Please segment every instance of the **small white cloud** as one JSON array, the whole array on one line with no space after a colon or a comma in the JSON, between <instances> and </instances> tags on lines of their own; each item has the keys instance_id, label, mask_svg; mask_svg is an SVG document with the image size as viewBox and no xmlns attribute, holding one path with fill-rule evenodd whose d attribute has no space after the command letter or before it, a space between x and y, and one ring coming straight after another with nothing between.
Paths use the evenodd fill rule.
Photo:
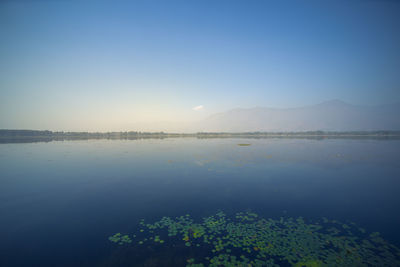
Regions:
<instances>
[{"instance_id":1,"label":"small white cloud","mask_svg":"<svg viewBox=\"0 0 400 267\"><path fill-rule=\"evenodd\" d=\"M202 110L204 108L203 105L198 105L200 106L196 106L192 108L192 110L197 111Z\"/></svg>"}]
</instances>

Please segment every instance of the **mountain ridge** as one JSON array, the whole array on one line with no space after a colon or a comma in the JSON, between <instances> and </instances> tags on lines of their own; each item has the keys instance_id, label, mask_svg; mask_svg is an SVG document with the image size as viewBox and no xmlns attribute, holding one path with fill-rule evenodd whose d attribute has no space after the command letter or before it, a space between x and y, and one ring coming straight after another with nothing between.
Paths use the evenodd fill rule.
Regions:
<instances>
[{"instance_id":1,"label":"mountain ridge","mask_svg":"<svg viewBox=\"0 0 400 267\"><path fill-rule=\"evenodd\" d=\"M371 106L353 105L337 99L335 99L316 104L301 107L285 108L256 107L252 108L237 108L214 114L197 123L196 127L198 131L225 132L262 131L335 131L363 131L386 130L400 130L400 116L396 116L400 111L400 103L396 103L376 106Z\"/></svg>"}]
</instances>

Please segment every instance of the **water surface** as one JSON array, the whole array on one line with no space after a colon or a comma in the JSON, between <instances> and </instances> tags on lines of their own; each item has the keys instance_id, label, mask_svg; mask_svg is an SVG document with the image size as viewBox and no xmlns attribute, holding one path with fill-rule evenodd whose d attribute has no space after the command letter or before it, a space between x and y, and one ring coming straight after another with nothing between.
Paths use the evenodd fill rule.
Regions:
<instances>
[{"instance_id":1,"label":"water surface","mask_svg":"<svg viewBox=\"0 0 400 267\"><path fill-rule=\"evenodd\" d=\"M380 232L383 238L395 245L400 246L400 193L400 140L336 139L210 139L179 138L175 139L59 141L46 143L0 144L0 266L146 266L159 265L163 260L166 265L171 264L166 259L178 256L165 254L151 248L145 249L136 258L134 250L129 258L123 248L108 241L108 237L118 232L136 232L140 219L155 221L166 215L172 217L188 214L198 219L223 211L228 215L244 211L253 211L266 218L295 217L301 216L310 220L324 217L345 222L353 222L371 232ZM241 147L237 144L252 144Z\"/></svg>"}]
</instances>

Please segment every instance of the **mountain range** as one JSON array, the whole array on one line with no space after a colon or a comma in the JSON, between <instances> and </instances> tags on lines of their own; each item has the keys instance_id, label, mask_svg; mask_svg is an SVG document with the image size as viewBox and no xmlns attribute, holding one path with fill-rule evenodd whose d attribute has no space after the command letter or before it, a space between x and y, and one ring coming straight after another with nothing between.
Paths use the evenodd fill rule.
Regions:
<instances>
[{"instance_id":1,"label":"mountain range","mask_svg":"<svg viewBox=\"0 0 400 267\"><path fill-rule=\"evenodd\" d=\"M372 106L364 106L352 105L339 100L332 100L315 105L293 108L284 108L286 109L261 107L245 109L241 108L234 109L213 115L201 121L197 122L193 125L196 131L215 132L239 132L266 131L270 132L279 131L315 131L319 130L326 131L363 131L386 130L400 130L400 103L388 105Z\"/></svg>"},{"instance_id":2,"label":"mountain range","mask_svg":"<svg viewBox=\"0 0 400 267\"><path fill-rule=\"evenodd\" d=\"M310 131L339 132L349 132L400 131L400 103L375 106L365 106L349 104L339 100L332 100L318 104L294 108L270 108L266 107L246 108L238 108L208 116L204 119L192 122L160 122L156 123L152 122L138 123L128 125L121 131L146 132L185 133L201 133L217 132L234 133L257 132L306 132ZM55 135L49 131L42 133L36 133L33 135ZM3 131L5 135L11 136L16 135L11 132ZM17 135L27 135L19 131Z\"/></svg>"},{"instance_id":3,"label":"mountain range","mask_svg":"<svg viewBox=\"0 0 400 267\"><path fill-rule=\"evenodd\" d=\"M319 104L293 108L270 108L266 107L246 108L238 108L212 115L196 122L184 123L179 123L163 122L155 124L137 124L133 125L133 129L140 130L174 132L253 132L258 131L262 132L313 131L355 131L400 130L400 103L374 106L368 106L354 105L338 100L331 100Z\"/></svg>"}]
</instances>

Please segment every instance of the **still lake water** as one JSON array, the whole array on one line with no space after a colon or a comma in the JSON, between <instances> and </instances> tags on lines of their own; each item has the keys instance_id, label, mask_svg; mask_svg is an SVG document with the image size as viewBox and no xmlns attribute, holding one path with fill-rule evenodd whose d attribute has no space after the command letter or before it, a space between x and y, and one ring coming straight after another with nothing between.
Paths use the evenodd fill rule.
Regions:
<instances>
[{"instance_id":1,"label":"still lake water","mask_svg":"<svg viewBox=\"0 0 400 267\"><path fill-rule=\"evenodd\" d=\"M353 222L371 232L380 232L382 237L400 247L400 140L342 139L209 139L179 138L174 139L60 141L41 143L0 144L0 266L158 266L177 265L180 261L173 263L167 258L186 257L181 250L180 255L162 254L150 247L144 247L136 257L133 248L127 257L127 248L110 242L107 238L116 233L130 233L136 231L140 220L156 221L165 216L175 217L187 214L199 219L223 211L228 214L250 210L265 218L302 217L310 220L324 217L345 222ZM248 142L251 146L237 146Z\"/></svg>"}]
</instances>

